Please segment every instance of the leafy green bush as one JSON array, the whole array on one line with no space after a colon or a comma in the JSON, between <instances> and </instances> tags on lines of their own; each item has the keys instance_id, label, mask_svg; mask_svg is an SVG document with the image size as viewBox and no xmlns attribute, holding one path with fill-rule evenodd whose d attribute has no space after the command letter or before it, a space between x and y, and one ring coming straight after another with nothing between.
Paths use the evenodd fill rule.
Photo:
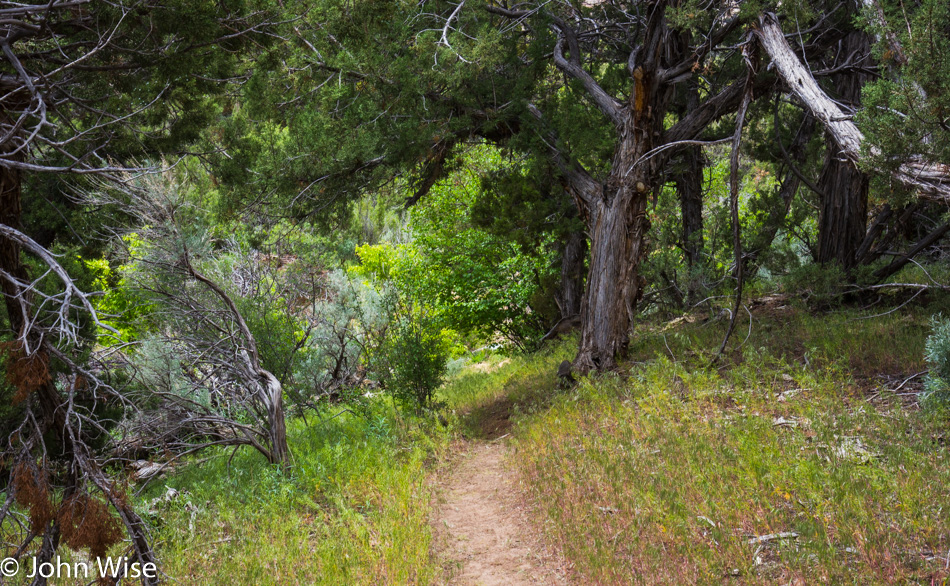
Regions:
<instances>
[{"instance_id":1,"label":"leafy green bush","mask_svg":"<svg viewBox=\"0 0 950 586\"><path fill-rule=\"evenodd\" d=\"M923 404L950 404L950 321L939 314L931 319L932 332L925 343L925 357L930 366L930 371L925 380L926 391L922 398Z\"/></svg>"},{"instance_id":2,"label":"leafy green bush","mask_svg":"<svg viewBox=\"0 0 950 586\"><path fill-rule=\"evenodd\" d=\"M423 308L411 307L396 315L381 350L377 367L379 377L383 385L401 407L414 410L418 413L435 407L434 394L445 378L452 347L451 341L431 312Z\"/></svg>"}]
</instances>

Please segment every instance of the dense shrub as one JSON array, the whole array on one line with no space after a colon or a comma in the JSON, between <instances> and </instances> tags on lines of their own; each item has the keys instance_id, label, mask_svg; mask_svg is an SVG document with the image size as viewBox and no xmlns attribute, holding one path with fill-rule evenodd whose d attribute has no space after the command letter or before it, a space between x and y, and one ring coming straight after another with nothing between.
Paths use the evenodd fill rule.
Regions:
<instances>
[{"instance_id":1,"label":"dense shrub","mask_svg":"<svg viewBox=\"0 0 950 586\"><path fill-rule=\"evenodd\" d=\"M438 406L433 395L441 385L447 372L447 363L450 357L452 344L431 312L419 307L409 307L399 312L395 317L380 351L376 368L378 376L384 387L401 407L419 412Z\"/></svg>"},{"instance_id":2,"label":"dense shrub","mask_svg":"<svg viewBox=\"0 0 950 586\"><path fill-rule=\"evenodd\" d=\"M925 386L926 390L922 398L923 404L945 404L950 403L950 320L938 315L931 320L932 332L927 339L925 347L925 356L930 366L930 371L925 380Z\"/></svg>"}]
</instances>

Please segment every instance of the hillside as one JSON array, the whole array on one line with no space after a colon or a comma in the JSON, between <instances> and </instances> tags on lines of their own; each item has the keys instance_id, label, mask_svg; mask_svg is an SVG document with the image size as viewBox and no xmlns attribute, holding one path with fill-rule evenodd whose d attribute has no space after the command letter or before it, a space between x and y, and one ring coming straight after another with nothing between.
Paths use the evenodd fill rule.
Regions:
<instances>
[{"instance_id":1,"label":"hillside","mask_svg":"<svg viewBox=\"0 0 950 586\"><path fill-rule=\"evenodd\" d=\"M684 584L937 583L946 578L950 523L941 510L950 496L946 412L921 411L915 398L921 387L923 345L929 313L922 306L884 315L851 309L815 315L792 303L759 307L744 343L714 368L708 363L725 323L693 316L652 327L636 341L630 361L617 373L582 378L574 388L559 389L554 372L571 349L570 340L532 355L472 364L439 391L449 403L448 430L432 419L405 419L379 404L371 414L298 424L291 436L298 460L285 476L259 465L247 472L244 463L230 467L227 453L150 487L148 499L178 493L155 505L168 517L159 541L168 574L188 583L227 584L237 572L260 582L441 584L455 576L458 583ZM487 514L495 530L515 532L494 541L460 544L452 537L467 530L464 512L445 516L445 503L475 507L474 519ZM483 450L495 451L495 466L471 465Z\"/></svg>"}]
</instances>

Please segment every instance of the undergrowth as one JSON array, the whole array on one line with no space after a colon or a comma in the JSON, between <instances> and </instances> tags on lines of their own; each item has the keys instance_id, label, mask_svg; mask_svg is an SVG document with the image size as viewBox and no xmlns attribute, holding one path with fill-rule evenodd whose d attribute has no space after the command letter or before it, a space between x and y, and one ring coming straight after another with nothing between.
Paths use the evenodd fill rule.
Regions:
<instances>
[{"instance_id":1,"label":"undergrowth","mask_svg":"<svg viewBox=\"0 0 950 586\"><path fill-rule=\"evenodd\" d=\"M950 500L950 462L945 441L947 412L919 411L914 400L920 384L928 317L924 310L875 316L873 310L814 315L793 307L754 309L751 332L740 325L729 353L713 367L710 349L717 348L725 324L688 318L654 327L645 326L633 345L631 359L621 373L584 378L573 390L557 391L554 371L573 346L570 342L541 354L515 360L487 374L458 379L447 388L455 403L472 407L468 432L478 434L492 407L507 401L513 419L514 463L530 493L538 523L568 559L581 583L700 584L833 584L940 583L949 576L950 518L944 509Z\"/></svg>"},{"instance_id":2,"label":"undergrowth","mask_svg":"<svg viewBox=\"0 0 950 586\"><path fill-rule=\"evenodd\" d=\"M399 419L391 410L380 407L367 419L345 413L330 420L293 420L287 434L295 462L289 471L281 472L250 451L220 453L202 464L190 466L163 484L154 484L142 498L153 523L160 524L156 536L163 571L180 584L435 584L436 564L429 558L429 493L424 481L426 461L438 455L447 442L447 434L429 421Z\"/></svg>"},{"instance_id":3,"label":"undergrowth","mask_svg":"<svg viewBox=\"0 0 950 586\"><path fill-rule=\"evenodd\" d=\"M937 583L949 577L950 519L943 509L950 500L950 469L946 444L947 411L921 411L914 400L921 386L929 312L917 309L878 315L871 310L814 315L798 307L756 307L738 328L728 353L713 366L711 349L717 348L726 322L687 316L664 324L642 325L621 372L584 378L572 389L557 388L557 364L573 355L577 339L563 341L534 354L509 358L493 357L462 370L438 394L447 405L447 429L431 421L405 420L380 404L368 419L345 414L330 420L293 421L289 432L295 466L281 474L251 452L222 453L152 486L141 502L151 511L164 572L183 583L439 584L441 572L430 551L430 493L425 481L457 432L477 440L511 436L513 460L539 525L570 562L579 583L702 584L834 584Z\"/></svg>"}]
</instances>

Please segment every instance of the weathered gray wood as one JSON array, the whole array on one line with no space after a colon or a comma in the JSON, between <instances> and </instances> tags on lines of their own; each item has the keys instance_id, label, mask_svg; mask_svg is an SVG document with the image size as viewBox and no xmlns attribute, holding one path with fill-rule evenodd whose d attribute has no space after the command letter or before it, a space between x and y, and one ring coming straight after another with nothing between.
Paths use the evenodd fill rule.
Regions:
<instances>
[{"instance_id":1,"label":"weathered gray wood","mask_svg":"<svg viewBox=\"0 0 950 586\"><path fill-rule=\"evenodd\" d=\"M866 162L867 155L861 153L865 137L849 115L842 111L825 93L788 43L775 15L767 12L760 17L756 33L764 50L772 60L772 64L791 92L797 96L825 127L833 137L843 156L857 164ZM893 179L918 191L920 196L939 200L950 201L950 165L925 161L918 155L910 154L900 166L892 172ZM871 156L880 155L873 149L869 150Z\"/></svg>"}]
</instances>

